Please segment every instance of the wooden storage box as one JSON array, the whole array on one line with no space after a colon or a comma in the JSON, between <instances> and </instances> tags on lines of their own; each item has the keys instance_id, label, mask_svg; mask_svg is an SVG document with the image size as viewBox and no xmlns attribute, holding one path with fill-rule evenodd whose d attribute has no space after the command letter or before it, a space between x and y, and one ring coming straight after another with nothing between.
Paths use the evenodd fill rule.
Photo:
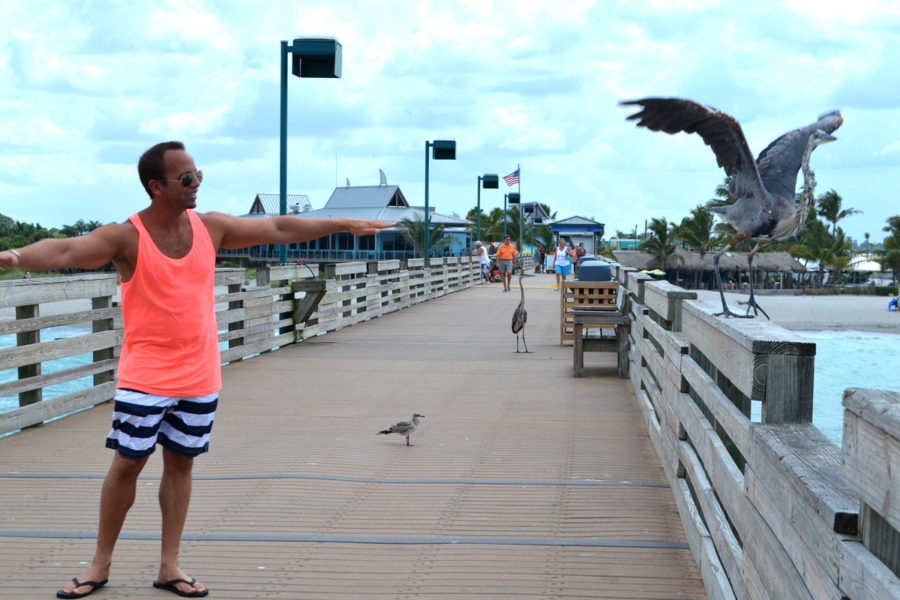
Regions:
<instances>
[{"instance_id":1,"label":"wooden storage box","mask_svg":"<svg viewBox=\"0 0 900 600\"><path fill-rule=\"evenodd\" d=\"M574 318L572 312L573 308L588 308L592 309L616 311L618 306L618 294L620 286L620 282L565 281L563 285L560 294L561 321L560 344L573 340L574 326ZM584 324L585 328L610 328L615 326L595 324Z\"/></svg>"}]
</instances>

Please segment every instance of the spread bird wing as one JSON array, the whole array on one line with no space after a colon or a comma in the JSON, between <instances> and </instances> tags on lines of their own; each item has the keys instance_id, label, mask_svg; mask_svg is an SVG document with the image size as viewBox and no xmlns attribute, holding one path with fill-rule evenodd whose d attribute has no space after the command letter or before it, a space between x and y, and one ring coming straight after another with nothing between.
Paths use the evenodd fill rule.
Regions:
<instances>
[{"instance_id":1,"label":"spread bird wing","mask_svg":"<svg viewBox=\"0 0 900 600\"><path fill-rule=\"evenodd\" d=\"M774 196L789 199L792 203L796 189L798 173L801 167L802 158L810 137L816 131L820 129L830 134L837 130L843 122L841 110L835 110L824 114L815 122L783 134L767 146L758 156L757 163L761 178L765 186Z\"/></svg>"},{"instance_id":2,"label":"spread bird wing","mask_svg":"<svg viewBox=\"0 0 900 600\"><path fill-rule=\"evenodd\" d=\"M626 118L637 121L637 126L673 134L681 132L698 134L713 151L719 166L725 170L726 174L734 178L732 193L739 197L756 196L763 200L766 196L762 191L763 186L757 166L738 121L728 114L706 105L685 99L675 98L646 98L638 100L619 102L625 106L641 106L642 110Z\"/></svg>"}]
</instances>

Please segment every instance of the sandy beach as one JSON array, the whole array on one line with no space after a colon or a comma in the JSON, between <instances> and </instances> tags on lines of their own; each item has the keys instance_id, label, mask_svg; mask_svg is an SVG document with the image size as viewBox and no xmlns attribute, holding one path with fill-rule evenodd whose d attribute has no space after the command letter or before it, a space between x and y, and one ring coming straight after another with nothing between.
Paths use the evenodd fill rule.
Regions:
<instances>
[{"instance_id":1,"label":"sandy beach","mask_svg":"<svg viewBox=\"0 0 900 600\"><path fill-rule=\"evenodd\" d=\"M809 296L803 295L762 295L757 298L759 304L768 314L773 322L787 329L798 331L823 331L828 330L841 331L850 330L900 334L900 312L890 312L886 309L891 298L882 296L862 295ZM721 302L717 291L697 291L698 300L714 305L713 313L721 309ZM746 300L747 294L727 293L726 298L732 311L742 313L747 309L737 303L741 300Z\"/></svg>"}]
</instances>

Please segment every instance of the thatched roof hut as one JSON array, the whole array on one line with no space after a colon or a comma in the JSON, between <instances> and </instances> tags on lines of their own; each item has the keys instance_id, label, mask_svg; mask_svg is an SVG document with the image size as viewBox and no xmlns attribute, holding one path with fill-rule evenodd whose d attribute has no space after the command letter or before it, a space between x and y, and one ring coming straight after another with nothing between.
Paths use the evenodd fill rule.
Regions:
<instances>
[{"instance_id":1,"label":"thatched roof hut","mask_svg":"<svg viewBox=\"0 0 900 600\"><path fill-rule=\"evenodd\" d=\"M656 256L645 251L614 251L615 258L622 265L640 270L660 268L664 270L681 271L687 272L692 271L712 272L714 252L708 252L701 258L699 252L688 251L678 247L675 253L683 258L683 262L677 259L671 258L664 265L660 264ZM806 273L806 268L796 259L786 252L773 252L767 253L759 252L754 259L754 267L763 272ZM733 270L748 271L747 257L749 253L726 252L720 260L720 269L724 271Z\"/></svg>"}]
</instances>

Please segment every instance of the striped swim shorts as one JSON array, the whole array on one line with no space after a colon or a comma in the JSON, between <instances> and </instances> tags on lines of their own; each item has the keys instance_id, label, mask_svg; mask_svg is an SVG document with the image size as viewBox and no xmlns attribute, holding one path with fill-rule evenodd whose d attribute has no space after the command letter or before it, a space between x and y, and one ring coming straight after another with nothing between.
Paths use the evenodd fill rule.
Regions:
<instances>
[{"instance_id":1,"label":"striped swim shorts","mask_svg":"<svg viewBox=\"0 0 900 600\"><path fill-rule=\"evenodd\" d=\"M106 441L106 447L117 450L124 458L141 459L154 453L156 443L182 456L193 457L208 451L209 440L218 400L218 394L192 397L174 397L154 395L128 389L116 389L113 416L113 425Z\"/></svg>"}]
</instances>

